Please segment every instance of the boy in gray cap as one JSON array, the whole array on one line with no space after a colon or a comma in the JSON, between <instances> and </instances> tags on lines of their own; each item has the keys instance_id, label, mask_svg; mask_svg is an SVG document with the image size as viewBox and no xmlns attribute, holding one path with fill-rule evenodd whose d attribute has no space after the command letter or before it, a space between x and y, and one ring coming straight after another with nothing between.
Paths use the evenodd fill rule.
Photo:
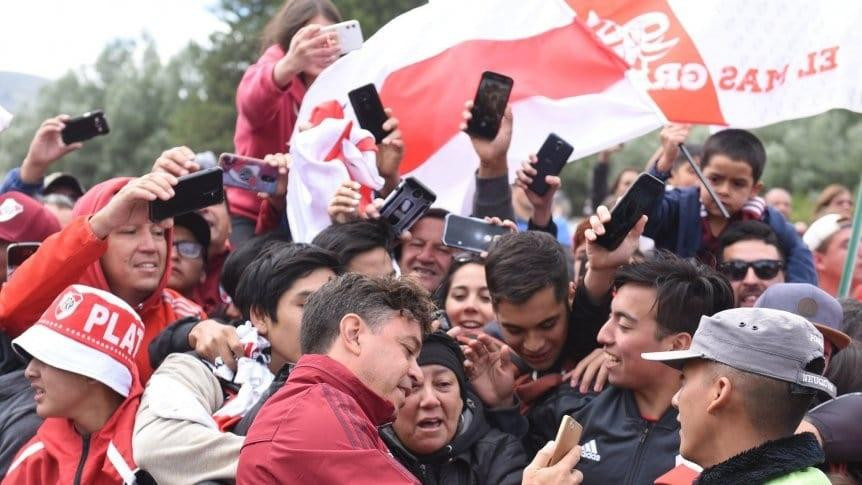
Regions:
<instances>
[{"instance_id":1,"label":"boy in gray cap","mask_svg":"<svg viewBox=\"0 0 862 485\"><path fill-rule=\"evenodd\" d=\"M815 437L809 433L793 435L818 390L834 397L836 388L820 374L824 366L823 335L805 318L784 311L762 308L738 308L703 317L688 350L647 353L641 355L646 360L660 361L683 371L682 389L673 397L673 405L679 409L680 433L680 454L705 468L696 484L761 484L776 485L799 484L814 485L830 483L826 476L814 467L824 461L824 454Z\"/></svg>"}]
</instances>

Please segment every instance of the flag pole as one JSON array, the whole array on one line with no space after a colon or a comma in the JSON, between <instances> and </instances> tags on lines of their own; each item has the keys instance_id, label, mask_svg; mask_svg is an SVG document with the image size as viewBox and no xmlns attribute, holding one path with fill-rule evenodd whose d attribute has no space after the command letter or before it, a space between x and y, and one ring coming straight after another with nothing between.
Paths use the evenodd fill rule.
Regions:
<instances>
[{"instance_id":1,"label":"flag pole","mask_svg":"<svg viewBox=\"0 0 862 485\"><path fill-rule=\"evenodd\" d=\"M852 281L853 274L856 264L858 249L862 235L862 177L860 177L860 182L857 189L857 197L854 209L854 215L851 232L851 237L849 242L847 255L844 264L838 294L839 298L846 298L851 290L850 286Z\"/></svg>"}]
</instances>

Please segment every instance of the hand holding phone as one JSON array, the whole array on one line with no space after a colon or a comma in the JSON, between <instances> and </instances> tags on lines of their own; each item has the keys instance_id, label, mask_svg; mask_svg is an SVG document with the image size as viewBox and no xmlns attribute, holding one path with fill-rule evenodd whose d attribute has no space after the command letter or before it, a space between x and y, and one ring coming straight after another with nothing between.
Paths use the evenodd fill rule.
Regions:
<instances>
[{"instance_id":1,"label":"hand holding phone","mask_svg":"<svg viewBox=\"0 0 862 485\"><path fill-rule=\"evenodd\" d=\"M384 129L384 124L388 118L383 106L377 90L374 84L370 83L353 90L348 93L348 97L360 127L370 132L374 135L376 144L380 144L383 140L392 131Z\"/></svg>"},{"instance_id":2,"label":"hand holding phone","mask_svg":"<svg viewBox=\"0 0 862 485\"><path fill-rule=\"evenodd\" d=\"M581 425L569 415L564 415L561 421L555 440L555 447L554 452L547 466L556 465L567 453L579 444L583 429Z\"/></svg>"},{"instance_id":3,"label":"hand holding phone","mask_svg":"<svg viewBox=\"0 0 862 485\"><path fill-rule=\"evenodd\" d=\"M413 177L406 177L385 200L380 210L380 217L388 222L391 226L394 240L411 227L431 206L436 200L436 194Z\"/></svg>"},{"instance_id":4,"label":"hand holding phone","mask_svg":"<svg viewBox=\"0 0 862 485\"><path fill-rule=\"evenodd\" d=\"M642 173L617 202L611 212L611 220L604 225L605 233L597 238L594 242L612 252L621 244L632 229L645 214L649 214L660 201L664 194L665 186L662 181L647 173Z\"/></svg>"},{"instance_id":5,"label":"hand holding phone","mask_svg":"<svg viewBox=\"0 0 862 485\"><path fill-rule=\"evenodd\" d=\"M96 136L109 134L110 130L107 120L101 110L95 110L71 119L65 122L65 127L61 133L63 142L67 145L88 140Z\"/></svg>"},{"instance_id":6,"label":"hand holding phone","mask_svg":"<svg viewBox=\"0 0 862 485\"><path fill-rule=\"evenodd\" d=\"M480 219L461 216L449 213L445 216L444 231L442 241L444 245L479 253L487 251L495 238L511 232L509 228L493 224Z\"/></svg>"},{"instance_id":7,"label":"hand holding phone","mask_svg":"<svg viewBox=\"0 0 862 485\"><path fill-rule=\"evenodd\" d=\"M532 182L526 187L531 191L540 196L547 194L549 187L546 181L546 176L558 176L570 157L574 149L571 145L554 133L551 133L545 141L536 156L537 160L533 167L536 172L532 177Z\"/></svg>"},{"instance_id":8,"label":"hand holding phone","mask_svg":"<svg viewBox=\"0 0 862 485\"><path fill-rule=\"evenodd\" d=\"M334 32L337 36L341 55L344 55L352 51L360 49L363 44L363 36L359 22L356 20L349 20L321 28L321 32Z\"/></svg>"},{"instance_id":9,"label":"hand holding phone","mask_svg":"<svg viewBox=\"0 0 862 485\"><path fill-rule=\"evenodd\" d=\"M167 200L158 199L150 202L149 207L149 216L151 221L156 222L179 215L195 211L210 206L224 202L225 198L223 184L223 171L219 166L210 169L202 170L179 178L177 183L173 188L174 196Z\"/></svg>"},{"instance_id":10,"label":"hand holding phone","mask_svg":"<svg viewBox=\"0 0 862 485\"><path fill-rule=\"evenodd\" d=\"M466 125L465 131L472 136L488 140L494 140L499 130L509 99L513 85L513 81L511 77L489 71L485 71L482 75L472 106L470 118Z\"/></svg>"}]
</instances>

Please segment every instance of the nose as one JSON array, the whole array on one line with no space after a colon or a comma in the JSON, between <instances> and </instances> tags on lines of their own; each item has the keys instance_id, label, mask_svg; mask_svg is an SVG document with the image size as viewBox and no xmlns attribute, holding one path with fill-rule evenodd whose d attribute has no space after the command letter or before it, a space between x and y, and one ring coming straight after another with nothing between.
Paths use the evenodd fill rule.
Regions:
<instances>
[{"instance_id":1,"label":"nose","mask_svg":"<svg viewBox=\"0 0 862 485\"><path fill-rule=\"evenodd\" d=\"M420 408L432 408L440 406L440 401L436 394L433 390L432 386L423 385L419 391L420 395Z\"/></svg>"},{"instance_id":2,"label":"nose","mask_svg":"<svg viewBox=\"0 0 862 485\"><path fill-rule=\"evenodd\" d=\"M679 395L681 391L682 390L678 390L673 396L672 398L672 402L671 403L674 408L679 409Z\"/></svg>"},{"instance_id":3,"label":"nose","mask_svg":"<svg viewBox=\"0 0 862 485\"><path fill-rule=\"evenodd\" d=\"M422 377L422 371L415 357L410 360L410 366L408 370L408 376L411 380L411 384L414 385L420 381Z\"/></svg>"},{"instance_id":4,"label":"nose","mask_svg":"<svg viewBox=\"0 0 862 485\"><path fill-rule=\"evenodd\" d=\"M146 230L142 231L138 239L138 245L137 249L142 252L156 252L157 248L155 238L152 233L149 227L147 227Z\"/></svg>"},{"instance_id":5,"label":"nose","mask_svg":"<svg viewBox=\"0 0 862 485\"><path fill-rule=\"evenodd\" d=\"M525 340L524 345L524 349L529 352L535 352L540 351L544 343L544 339L539 336L537 332L529 331Z\"/></svg>"},{"instance_id":6,"label":"nose","mask_svg":"<svg viewBox=\"0 0 862 485\"><path fill-rule=\"evenodd\" d=\"M599 332L597 336L597 342L604 346L609 346L614 343L613 336L612 338L613 333L611 330L611 324L610 320L601 327Z\"/></svg>"},{"instance_id":7,"label":"nose","mask_svg":"<svg viewBox=\"0 0 862 485\"><path fill-rule=\"evenodd\" d=\"M174 247L172 252L171 253L171 261L174 263L178 263L180 260L179 252L176 247Z\"/></svg>"},{"instance_id":8,"label":"nose","mask_svg":"<svg viewBox=\"0 0 862 485\"><path fill-rule=\"evenodd\" d=\"M433 253L433 248L432 243L428 242L423 247L421 251L417 257L417 259L423 262L434 262Z\"/></svg>"},{"instance_id":9,"label":"nose","mask_svg":"<svg viewBox=\"0 0 862 485\"><path fill-rule=\"evenodd\" d=\"M37 359L31 359L25 369L25 376L28 380L32 380L38 377L39 373L39 364Z\"/></svg>"},{"instance_id":10,"label":"nose","mask_svg":"<svg viewBox=\"0 0 862 485\"><path fill-rule=\"evenodd\" d=\"M750 268L747 268L745 277L743 281L743 283L750 284L757 284L760 280L756 275L754 271L753 267L748 267Z\"/></svg>"}]
</instances>

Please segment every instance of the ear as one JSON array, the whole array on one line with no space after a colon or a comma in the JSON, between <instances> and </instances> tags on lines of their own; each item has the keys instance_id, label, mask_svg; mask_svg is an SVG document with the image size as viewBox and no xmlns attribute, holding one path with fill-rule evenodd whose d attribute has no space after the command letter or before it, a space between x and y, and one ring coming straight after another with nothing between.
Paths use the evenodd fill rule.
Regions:
<instances>
[{"instance_id":1,"label":"ear","mask_svg":"<svg viewBox=\"0 0 862 485\"><path fill-rule=\"evenodd\" d=\"M261 336L267 336L268 332L268 327L270 323L272 323L269 317L266 313L262 311L257 308L253 307L250 312L250 320L252 324Z\"/></svg>"},{"instance_id":2,"label":"ear","mask_svg":"<svg viewBox=\"0 0 862 485\"><path fill-rule=\"evenodd\" d=\"M570 308L573 305L576 293L576 283L574 282L569 282L568 295L568 300Z\"/></svg>"},{"instance_id":3,"label":"ear","mask_svg":"<svg viewBox=\"0 0 862 485\"><path fill-rule=\"evenodd\" d=\"M727 407L730 403L732 394L734 390L732 382L726 376L721 376L709 386L707 393L708 399L707 409L706 407L707 413L714 414Z\"/></svg>"},{"instance_id":4,"label":"ear","mask_svg":"<svg viewBox=\"0 0 862 485\"><path fill-rule=\"evenodd\" d=\"M756 196L760 193L764 186L763 182L762 181L758 181L753 185L751 193L751 197Z\"/></svg>"},{"instance_id":5,"label":"ear","mask_svg":"<svg viewBox=\"0 0 862 485\"><path fill-rule=\"evenodd\" d=\"M818 273L822 272L826 269L825 267L823 254L819 251L816 250L812 251L814 265Z\"/></svg>"},{"instance_id":6,"label":"ear","mask_svg":"<svg viewBox=\"0 0 862 485\"><path fill-rule=\"evenodd\" d=\"M681 332L674 335L670 336L670 350L686 350L690 348L692 337L691 335L685 332Z\"/></svg>"},{"instance_id":7,"label":"ear","mask_svg":"<svg viewBox=\"0 0 862 485\"><path fill-rule=\"evenodd\" d=\"M357 357L361 352L360 336L366 327L364 322L361 317L353 313L349 313L342 318L339 324L339 338L347 351Z\"/></svg>"}]
</instances>

